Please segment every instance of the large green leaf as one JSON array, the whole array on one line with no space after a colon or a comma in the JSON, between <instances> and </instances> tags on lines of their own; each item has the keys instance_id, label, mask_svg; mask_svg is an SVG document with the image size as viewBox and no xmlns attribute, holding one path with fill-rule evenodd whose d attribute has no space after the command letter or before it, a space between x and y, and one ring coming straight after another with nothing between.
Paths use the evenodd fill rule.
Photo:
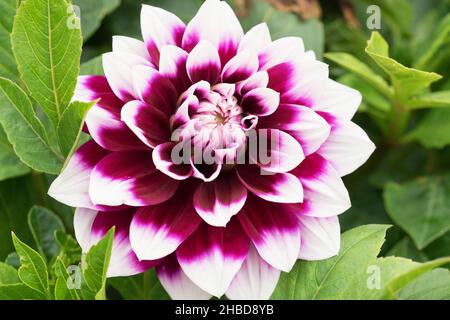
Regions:
<instances>
[{"instance_id":1,"label":"large green leaf","mask_svg":"<svg viewBox=\"0 0 450 320\"><path fill-rule=\"evenodd\" d=\"M11 41L10 34L12 30L14 16L16 12L18 5L18 0L2 0L0 3L0 76L15 80L18 80L18 74L16 65L14 57L11 48Z\"/></svg>"},{"instance_id":2,"label":"large green leaf","mask_svg":"<svg viewBox=\"0 0 450 320\"><path fill-rule=\"evenodd\" d=\"M87 112L91 107L97 103L97 100L89 103L77 102L71 103L64 113L59 124L57 129L58 133L58 138L60 146L61 151L63 156L67 158L71 156L78 144L85 117Z\"/></svg>"},{"instance_id":3,"label":"large green leaf","mask_svg":"<svg viewBox=\"0 0 450 320\"><path fill-rule=\"evenodd\" d=\"M306 50L313 50L319 59L322 57L324 48L324 30L323 25L320 21L313 19L306 21L302 21L294 14L282 12L277 10L272 6L262 1L254 1L254 5L250 8L248 16L242 18L241 23L246 30L262 22L266 22L268 25L273 39L289 36L297 36L302 38L304 42Z\"/></svg>"},{"instance_id":4,"label":"large green leaf","mask_svg":"<svg viewBox=\"0 0 450 320\"><path fill-rule=\"evenodd\" d=\"M442 109L430 110L425 116L414 130L408 135L408 139L413 139L417 140L424 146L428 148L436 148L441 149L450 144L450 108L446 109Z\"/></svg>"},{"instance_id":5,"label":"large green leaf","mask_svg":"<svg viewBox=\"0 0 450 320\"><path fill-rule=\"evenodd\" d=\"M68 2L64 0L26 0L21 3L14 24L12 36L13 49L17 62L19 71L22 79L34 99L38 102L52 122L55 127L67 107L73 95L79 70L82 41L80 29L68 26Z\"/></svg>"},{"instance_id":6,"label":"large green leaf","mask_svg":"<svg viewBox=\"0 0 450 320\"><path fill-rule=\"evenodd\" d=\"M413 281L400 291L399 298L403 300L450 300L450 274L449 270L445 269L437 269L430 272L426 273L420 277Z\"/></svg>"},{"instance_id":7,"label":"large green leaf","mask_svg":"<svg viewBox=\"0 0 450 320\"><path fill-rule=\"evenodd\" d=\"M48 275L48 271L47 266L44 261L42 257L35 251L27 245L18 239L14 233L12 233L13 242L17 253L19 255L21 264L18 273L20 279L24 284L42 294L50 298L51 296L49 289Z\"/></svg>"},{"instance_id":8,"label":"large green leaf","mask_svg":"<svg viewBox=\"0 0 450 320\"><path fill-rule=\"evenodd\" d=\"M79 7L80 9L81 27L84 41L90 38L94 33L100 26L103 19L110 13L115 10L119 6L121 1L119 0L73 0L73 4Z\"/></svg>"},{"instance_id":9,"label":"large green leaf","mask_svg":"<svg viewBox=\"0 0 450 320\"><path fill-rule=\"evenodd\" d=\"M3 126L9 140L12 144L16 153L23 162L35 170L55 174L59 173L63 163L63 159L55 149L49 145L47 136L44 127L38 118L30 100L24 92L14 83L4 78L0 78L0 122Z\"/></svg>"},{"instance_id":10,"label":"large green leaf","mask_svg":"<svg viewBox=\"0 0 450 320\"><path fill-rule=\"evenodd\" d=\"M7 137L3 129L0 124L0 181L24 175L30 172L30 169L20 161L20 160L15 154L13 148L7 139Z\"/></svg>"},{"instance_id":11,"label":"large green leaf","mask_svg":"<svg viewBox=\"0 0 450 320\"><path fill-rule=\"evenodd\" d=\"M393 93L387 82L366 64L355 57L347 53L326 53L325 57L330 60L352 73L375 88L386 97L392 97Z\"/></svg>"},{"instance_id":12,"label":"large green leaf","mask_svg":"<svg viewBox=\"0 0 450 320\"><path fill-rule=\"evenodd\" d=\"M106 277L111 255L112 247L114 236L114 229L112 228L101 241L92 247L87 254L85 262L86 266L83 273L84 279L89 289L93 291L97 300L105 300L106 296L105 290L106 284Z\"/></svg>"},{"instance_id":13,"label":"large green leaf","mask_svg":"<svg viewBox=\"0 0 450 320\"><path fill-rule=\"evenodd\" d=\"M391 183L386 186L384 193L384 202L389 215L396 223L399 226L409 234L418 248L421 249L440 237L450 230L450 175L446 175L423 177L404 184Z\"/></svg>"},{"instance_id":14,"label":"large green leaf","mask_svg":"<svg viewBox=\"0 0 450 320\"><path fill-rule=\"evenodd\" d=\"M112 278L108 279L108 283L112 285L121 295L125 300L169 300L170 298L160 283L157 277L155 270L152 269L144 273L138 275L127 277L120 277Z\"/></svg>"},{"instance_id":15,"label":"large green leaf","mask_svg":"<svg viewBox=\"0 0 450 320\"><path fill-rule=\"evenodd\" d=\"M30 211L28 215L28 223L38 250L42 256L46 257L47 261L51 261L53 257L57 255L59 251L58 245L55 241L54 234L56 230L64 231L64 225L58 216L51 211L43 207L35 206Z\"/></svg>"},{"instance_id":16,"label":"large green leaf","mask_svg":"<svg viewBox=\"0 0 450 320\"><path fill-rule=\"evenodd\" d=\"M302 261L298 261L290 273L283 273L272 297L274 299L292 299L296 300L301 299L342 299L355 293L354 288L353 280L361 274L365 273L369 265L375 262L385 238L385 234L388 226L382 225L367 225L358 227L344 233L342 237L342 243L339 255L324 261L316 261L312 262Z\"/></svg>"},{"instance_id":17,"label":"large green leaf","mask_svg":"<svg viewBox=\"0 0 450 320\"><path fill-rule=\"evenodd\" d=\"M442 77L436 73L432 73L406 67L393 59L389 57L389 45L381 35L377 32L373 32L366 48L367 54L389 75L394 86L398 94L403 98L413 95L426 89L433 83L441 79Z\"/></svg>"}]
</instances>

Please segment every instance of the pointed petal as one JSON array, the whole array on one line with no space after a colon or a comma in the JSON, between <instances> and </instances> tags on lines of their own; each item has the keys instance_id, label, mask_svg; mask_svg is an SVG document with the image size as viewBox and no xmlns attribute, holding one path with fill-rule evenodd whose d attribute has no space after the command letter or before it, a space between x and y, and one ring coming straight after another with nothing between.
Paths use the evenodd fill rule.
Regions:
<instances>
[{"instance_id":1,"label":"pointed petal","mask_svg":"<svg viewBox=\"0 0 450 320\"><path fill-rule=\"evenodd\" d=\"M174 163L173 158L172 152L174 148L176 148L177 144L173 142L169 142L158 145L152 153L153 161L157 169L172 178L176 180L184 180L190 177L194 173L190 164L180 163Z\"/></svg>"},{"instance_id":2,"label":"pointed petal","mask_svg":"<svg viewBox=\"0 0 450 320\"><path fill-rule=\"evenodd\" d=\"M172 45L166 45L162 47L160 57L159 70L160 74L167 78L172 82L176 89L179 96L184 91L189 87L191 83L187 73L186 66L187 59L188 53L182 49Z\"/></svg>"},{"instance_id":3,"label":"pointed petal","mask_svg":"<svg viewBox=\"0 0 450 320\"><path fill-rule=\"evenodd\" d=\"M289 173L264 173L257 165L239 165L237 168L238 177L245 187L250 191L261 198L271 202L288 203L301 203L303 200L303 188L299 180L293 175Z\"/></svg>"},{"instance_id":4,"label":"pointed petal","mask_svg":"<svg viewBox=\"0 0 450 320\"><path fill-rule=\"evenodd\" d=\"M91 175L89 193L92 200L95 204L114 206L125 204L132 206L142 206L158 204L170 199L178 188L179 182L158 171L153 164L151 152L116 152L104 158L97 164Z\"/></svg>"},{"instance_id":5,"label":"pointed petal","mask_svg":"<svg viewBox=\"0 0 450 320\"><path fill-rule=\"evenodd\" d=\"M118 53L127 53L136 55L141 57L149 61L150 61L150 56L146 48L145 43L136 39L128 37L122 36L113 36L113 42L112 44L113 52Z\"/></svg>"},{"instance_id":6,"label":"pointed petal","mask_svg":"<svg viewBox=\"0 0 450 320\"><path fill-rule=\"evenodd\" d=\"M203 80L208 82L214 84L218 82L220 76L221 66L220 58L218 54L217 50L213 45L206 41L201 41L189 54L187 61L187 68L188 74L192 82L195 83Z\"/></svg>"},{"instance_id":7,"label":"pointed petal","mask_svg":"<svg viewBox=\"0 0 450 320\"><path fill-rule=\"evenodd\" d=\"M239 53L234 57L227 62L223 69L222 74L222 82L229 83L235 83L247 79L252 75L258 71L259 64L257 55L251 51L247 50Z\"/></svg>"},{"instance_id":8,"label":"pointed petal","mask_svg":"<svg viewBox=\"0 0 450 320\"><path fill-rule=\"evenodd\" d=\"M133 131L140 140L148 146L153 148L161 143L170 140L170 127L168 118L160 111L152 106L140 101L130 101L123 108L121 114L122 121L124 121L129 128Z\"/></svg>"},{"instance_id":9,"label":"pointed petal","mask_svg":"<svg viewBox=\"0 0 450 320\"><path fill-rule=\"evenodd\" d=\"M138 65L149 65L149 62L143 58L134 54L117 52L111 52L103 55L103 67L105 75L108 80L108 82L116 96L120 98L122 101L126 102L137 99L138 97L133 85L132 68Z\"/></svg>"},{"instance_id":10,"label":"pointed petal","mask_svg":"<svg viewBox=\"0 0 450 320\"><path fill-rule=\"evenodd\" d=\"M147 5L143 5L141 12L141 26L143 38L154 65L158 65L160 58L160 51L163 45L171 45L180 46L185 29L185 25L178 17L171 13L160 8Z\"/></svg>"},{"instance_id":11,"label":"pointed petal","mask_svg":"<svg viewBox=\"0 0 450 320\"><path fill-rule=\"evenodd\" d=\"M247 190L238 179L234 171L221 175L216 179L209 183L202 183L197 189L194 196L194 205L197 212L202 217L204 221L213 226L221 227L225 227L232 217L240 211L244 205L247 197Z\"/></svg>"},{"instance_id":12,"label":"pointed petal","mask_svg":"<svg viewBox=\"0 0 450 320\"><path fill-rule=\"evenodd\" d=\"M287 272L289 272L297 260L300 248L300 232L298 218L290 210L289 206L282 204L277 204L265 201L249 195L246 205L243 210L238 216L240 222L243 228L252 241L258 251L260 256L268 263L275 268Z\"/></svg>"},{"instance_id":13,"label":"pointed petal","mask_svg":"<svg viewBox=\"0 0 450 320\"><path fill-rule=\"evenodd\" d=\"M175 255L171 255L163 260L156 268L157 275L162 285L173 300L209 300L212 296L208 293L202 290L189 279L182 270L177 260Z\"/></svg>"},{"instance_id":14,"label":"pointed petal","mask_svg":"<svg viewBox=\"0 0 450 320\"><path fill-rule=\"evenodd\" d=\"M276 65L286 62L299 60L304 53L304 44L302 39L298 37L285 37L274 41L263 50L259 55L260 66L260 70L266 70Z\"/></svg>"},{"instance_id":15,"label":"pointed petal","mask_svg":"<svg viewBox=\"0 0 450 320\"><path fill-rule=\"evenodd\" d=\"M337 215L342 213L349 209L351 204L348 192L339 174L329 162L317 153L307 157L298 168L292 171L302 183L304 190L304 200L303 204L299 205L301 213L308 216L319 217L328 217Z\"/></svg>"},{"instance_id":16,"label":"pointed petal","mask_svg":"<svg viewBox=\"0 0 450 320\"><path fill-rule=\"evenodd\" d=\"M60 202L72 207L81 207L94 209L95 207L90 198L89 193L89 189L90 175L96 164L109 154L109 152L99 146L92 140L87 142L77 150L69 161L67 165L58 177L54 180L49 189L48 195Z\"/></svg>"},{"instance_id":17,"label":"pointed petal","mask_svg":"<svg viewBox=\"0 0 450 320\"><path fill-rule=\"evenodd\" d=\"M340 227L338 217L336 216L325 218L319 218L304 216L300 216L301 249L300 248L299 258L305 260L313 261L318 260L323 260L335 256L339 253L340 245Z\"/></svg>"},{"instance_id":18,"label":"pointed petal","mask_svg":"<svg viewBox=\"0 0 450 320\"><path fill-rule=\"evenodd\" d=\"M259 255L259 254L253 245L251 244L247 257L238 273L236 275L226 293L227 297L232 300L268 300L272 294L278 282L280 274L280 270L274 268L264 261Z\"/></svg>"},{"instance_id":19,"label":"pointed petal","mask_svg":"<svg viewBox=\"0 0 450 320\"><path fill-rule=\"evenodd\" d=\"M261 52L272 43L269 29L266 23L262 23L255 26L248 31L243 37L239 44L238 51L239 53L245 50L249 50L253 52L258 54Z\"/></svg>"},{"instance_id":20,"label":"pointed petal","mask_svg":"<svg viewBox=\"0 0 450 320\"><path fill-rule=\"evenodd\" d=\"M250 91L244 96L242 100L241 105L244 111L249 114L260 116L266 116L271 114L275 112L279 106L280 98L280 94L272 89L266 88L257 88Z\"/></svg>"},{"instance_id":21,"label":"pointed petal","mask_svg":"<svg viewBox=\"0 0 450 320\"><path fill-rule=\"evenodd\" d=\"M239 82L236 86L236 91L242 96L255 89L260 88L266 88L269 82L269 77L267 72L265 71L261 71L254 74L249 78L241 82Z\"/></svg>"},{"instance_id":22,"label":"pointed petal","mask_svg":"<svg viewBox=\"0 0 450 320\"><path fill-rule=\"evenodd\" d=\"M222 65L224 65L236 54L238 45L243 35L243 30L237 18L232 9L226 2L217 0L206 0L203 4L194 18L188 23L183 39L183 48L189 52L202 40L208 41L213 44L216 49L220 54Z\"/></svg>"},{"instance_id":23,"label":"pointed petal","mask_svg":"<svg viewBox=\"0 0 450 320\"><path fill-rule=\"evenodd\" d=\"M281 104L277 109L275 113L267 117L264 117L259 120L259 128L278 128L286 132L297 140L300 144L305 155L309 155L317 151L330 135L331 127L326 120L310 108L298 105L288 104Z\"/></svg>"},{"instance_id":24,"label":"pointed petal","mask_svg":"<svg viewBox=\"0 0 450 320\"><path fill-rule=\"evenodd\" d=\"M178 260L185 274L198 286L205 291L217 297L221 296L225 293L234 277L240 268L247 255L248 249L248 240L236 219L232 220L226 228L218 228L209 226L206 224L201 224L194 234L185 241L176 252Z\"/></svg>"},{"instance_id":25,"label":"pointed petal","mask_svg":"<svg viewBox=\"0 0 450 320\"><path fill-rule=\"evenodd\" d=\"M177 96L176 90L171 81L162 76L158 71L153 68L145 66L137 66L132 70L133 76L134 87L140 99L161 111L168 117L172 115L175 109Z\"/></svg>"},{"instance_id":26,"label":"pointed petal","mask_svg":"<svg viewBox=\"0 0 450 320\"><path fill-rule=\"evenodd\" d=\"M331 133L329 137L319 150L318 153L328 160L342 177L354 171L366 162L375 149L375 146L363 129L351 121L347 121L335 119L331 125L332 125Z\"/></svg>"}]
</instances>

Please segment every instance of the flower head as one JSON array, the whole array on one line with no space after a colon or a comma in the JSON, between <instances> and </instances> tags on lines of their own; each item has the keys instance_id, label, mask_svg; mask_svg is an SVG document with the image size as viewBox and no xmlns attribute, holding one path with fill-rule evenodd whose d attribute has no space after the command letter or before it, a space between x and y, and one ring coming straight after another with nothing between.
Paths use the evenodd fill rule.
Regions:
<instances>
[{"instance_id":1,"label":"flower head","mask_svg":"<svg viewBox=\"0 0 450 320\"><path fill-rule=\"evenodd\" d=\"M143 5L141 20L144 42L126 37L113 37L113 52L103 55L104 76L81 76L79 80L74 100L87 101L100 100L86 115L86 130L93 138L79 148L49 190L49 194L61 202L77 208L74 222L77 239L85 252L114 225L116 230L108 277L137 274L155 266L162 285L174 299L197 299L226 294L231 299L268 299L272 293L281 271L289 272L297 259L313 260L326 259L338 253L340 233L338 216L350 207L350 199L341 178L363 164L374 150L374 146L362 129L350 121L362 100L359 93L329 79L328 66L317 60L312 52L305 52L301 38L290 37L272 41L266 24L257 25L245 34L231 8L220 0L206 0L193 20L186 25L174 15L161 9Z\"/></svg>"}]
</instances>

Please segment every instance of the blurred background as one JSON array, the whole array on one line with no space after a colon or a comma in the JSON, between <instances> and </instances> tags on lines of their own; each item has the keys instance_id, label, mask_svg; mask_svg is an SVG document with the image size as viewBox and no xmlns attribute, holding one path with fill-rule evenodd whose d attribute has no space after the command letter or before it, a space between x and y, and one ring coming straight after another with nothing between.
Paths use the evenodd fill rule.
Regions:
<instances>
[{"instance_id":1,"label":"blurred background","mask_svg":"<svg viewBox=\"0 0 450 320\"><path fill-rule=\"evenodd\" d=\"M392 224L381 255L395 255L425 261L450 254L450 14L450 0L229 0L246 30L263 21L268 24L274 39L286 36L298 36L303 38L306 48L315 52L318 58L330 64L331 77L362 92L364 99L355 120L369 135L378 148L369 161L355 173L344 178L352 200L353 207L340 217L343 230L365 224ZM13 250L10 233L12 229L25 243L33 244L33 237L29 228L28 211L36 204L52 210L59 216L67 232L72 233L72 209L58 204L46 195L49 184L54 177L33 172L12 160L4 134L0 129L0 158L9 159L0 171L0 260L15 259L10 254ZM112 35L125 35L140 38L139 14L142 2L167 9L188 22L198 9L203 0L73 0L80 9L84 42L82 74L102 74L100 54L111 51ZM399 76L384 69L365 50L372 31L378 31L389 43L389 58L403 73ZM420 79L417 70L439 73L443 78L416 91L401 90ZM383 89L386 84L395 91L393 95ZM409 72L409 85L400 78Z\"/></svg>"}]
</instances>

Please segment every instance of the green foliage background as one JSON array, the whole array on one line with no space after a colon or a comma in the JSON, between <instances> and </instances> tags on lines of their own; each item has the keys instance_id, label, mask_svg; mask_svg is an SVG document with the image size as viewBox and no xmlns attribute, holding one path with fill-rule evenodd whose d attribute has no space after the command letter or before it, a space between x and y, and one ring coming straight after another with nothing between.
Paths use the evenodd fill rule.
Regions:
<instances>
[{"instance_id":1,"label":"green foliage background","mask_svg":"<svg viewBox=\"0 0 450 320\"><path fill-rule=\"evenodd\" d=\"M450 249L450 0L384 0L320 1L323 13L322 18L303 20L296 13L281 11L262 0L230 1L238 11L245 30L262 21L268 23L274 39L286 36L301 36L308 49L329 64L332 77L360 91L365 98L355 119L377 145L377 150L362 168L344 179L352 200L352 208L340 217L343 232L341 253L336 257L321 262L298 262L290 274L283 273L273 299L450 299L450 274L448 268ZM105 279L110 256L113 230L84 257L73 236L73 210L56 202L47 196L48 187L84 135L79 130L90 104L70 103L78 74L102 74L100 54L111 50L112 35L140 37L139 18L141 0L72 0L81 10L81 30L67 28L64 21L71 17L73 23L79 23L76 17L67 12L68 0L1 0L0 5L0 262L0 295L0 299L168 299L153 270L134 277ZM201 4L202 0L147 0L142 2L165 8L189 22ZM368 6L374 4L381 8L381 29L373 32L367 28ZM367 280L372 266L377 266L381 273L381 288L369 290ZM80 265L80 288L71 291L66 284L73 276L67 266ZM343 2L352 4L353 17L343 16ZM244 11L237 4L247 3Z\"/></svg>"}]
</instances>

